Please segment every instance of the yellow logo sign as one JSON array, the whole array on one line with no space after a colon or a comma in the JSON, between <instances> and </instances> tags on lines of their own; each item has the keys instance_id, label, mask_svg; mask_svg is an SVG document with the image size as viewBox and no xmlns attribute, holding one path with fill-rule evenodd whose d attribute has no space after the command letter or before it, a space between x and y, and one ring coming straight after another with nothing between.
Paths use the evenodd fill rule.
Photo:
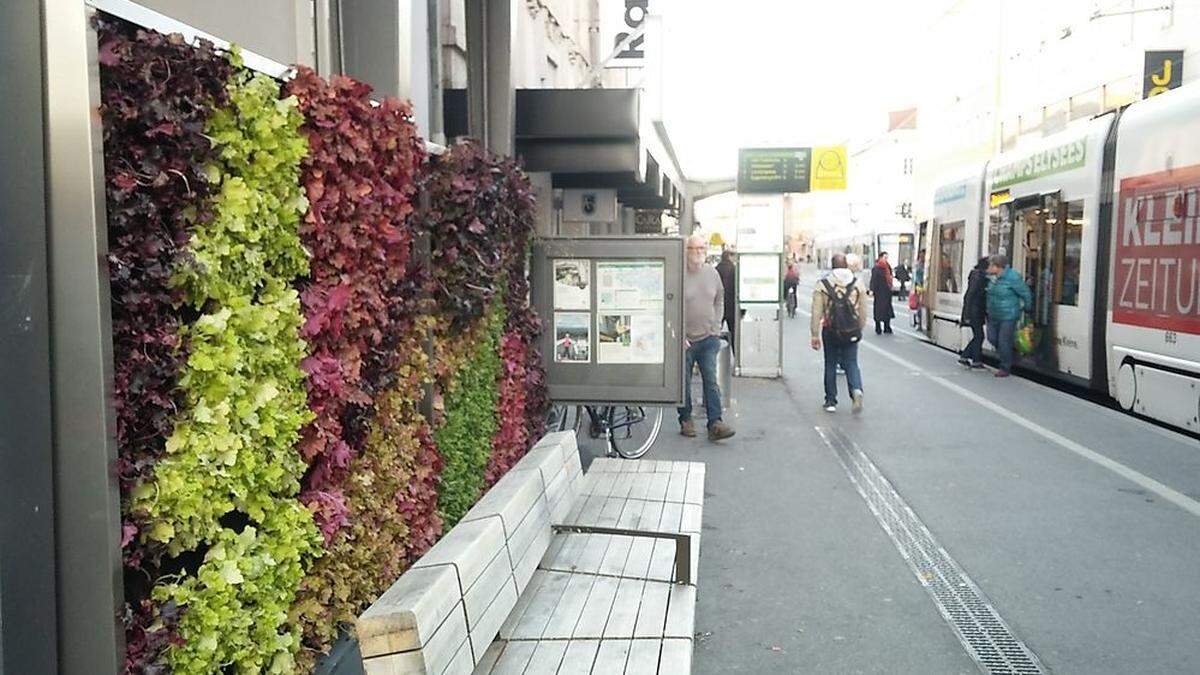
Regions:
<instances>
[{"instance_id":1,"label":"yellow logo sign","mask_svg":"<svg viewBox=\"0 0 1200 675\"><path fill-rule=\"evenodd\" d=\"M847 176L847 155L845 146L838 146L819 146L813 148L811 190L815 191L824 190L846 190Z\"/></svg>"}]
</instances>

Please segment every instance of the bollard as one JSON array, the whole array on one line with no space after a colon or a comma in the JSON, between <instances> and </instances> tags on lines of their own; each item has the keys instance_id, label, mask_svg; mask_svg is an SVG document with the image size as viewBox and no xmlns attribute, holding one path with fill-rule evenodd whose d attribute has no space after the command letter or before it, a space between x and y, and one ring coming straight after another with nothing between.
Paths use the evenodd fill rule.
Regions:
<instances>
[{"instance_id":1,"label":"bollard","mask_svg":"<svg viewBox=\"0 0 1200 675\"><path fill-rule=\"evenodd\" d=\"M721 347L718 354L716 368L716 375L721 394L722 409L726 411L730 410L731 400L733 365L732 358L732 350L727 333L721 337Z\"/></svg>"}]
</instances>

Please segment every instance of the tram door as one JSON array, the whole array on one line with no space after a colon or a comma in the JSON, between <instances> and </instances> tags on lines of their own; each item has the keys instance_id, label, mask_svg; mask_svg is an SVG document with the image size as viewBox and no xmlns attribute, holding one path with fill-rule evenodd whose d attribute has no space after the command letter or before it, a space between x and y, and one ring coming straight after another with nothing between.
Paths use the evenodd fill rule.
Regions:
<instances>
[{"instance_id":1,"label":"tram door","mask_svg":"<svg viewBox=\"0 0 1200 675\"><path fill-rule=\"evenodd\" d=\"M1023 198L1000 207L1000 221L989 242L993 249L1010 257L1012 267L1020 273L1032 292L1033 303L1029 310L1035 329L1037 345L1030 357L1039 366L1050 369L1058 369L1054 339L1056 314L1054 308L1060 300L1061 287L1062 251L1059 243L1063 238L1064 216L1060 193L1054 193Z\"/></svg>"},{"instance_id":2,"label":"tram door","mask_svg":"<svg viewBox=\"0 0 1200 675\"><path fill-rule=\"evenodd\" d=\"M914 270L920 265L924 265L926 275L923 306L916 311L927 313L922 319L922 328L926 335L930 335L932 319L925 306L935 297L930 289L936 288L930 285L929 272L931 268L929 254L930 231L935 227L936 220L930 219L920 223L917 230L918 240L912 266Z\"/></svg>"}]
</instances>

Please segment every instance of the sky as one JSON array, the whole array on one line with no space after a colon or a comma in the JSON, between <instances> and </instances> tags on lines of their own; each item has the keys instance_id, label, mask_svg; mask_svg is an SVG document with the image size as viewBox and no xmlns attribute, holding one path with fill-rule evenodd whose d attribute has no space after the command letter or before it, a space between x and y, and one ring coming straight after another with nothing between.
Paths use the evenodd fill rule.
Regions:
<instances>
[{"instance_id":1,"label":"sky","mask_svg":"<svg viewBox=\"0 0 1200 675\"><path fill-rule=\"evenodd\" d=\"M657 0L664 27L663 118L684 171L692 181L734 177L738 147L838 144L853 136L886 131L887 111L916 106L917 92L914 44L919 42L920 28L956 2L949 0L839 0L819 2L795 0Z\"/></svg>"}]
</instances>

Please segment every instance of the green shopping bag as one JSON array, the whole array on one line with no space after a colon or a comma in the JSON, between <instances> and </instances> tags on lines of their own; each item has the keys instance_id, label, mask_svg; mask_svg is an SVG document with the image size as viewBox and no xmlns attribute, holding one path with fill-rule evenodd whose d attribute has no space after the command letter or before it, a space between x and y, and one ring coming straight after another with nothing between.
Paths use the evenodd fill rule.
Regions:
<instances>
[{"instance_id":1,"label":"green shopping bag","mask_svg":"<svg viewBox=\"0 0 1200 675\"><path fill-rule=\"evenodd\" d=\"M1041 332L1033 323L1026 314L1022 318L1015 335L1014 345L1017 352L1022 355L1027 355L1031 354L1036 350L1041 336Z\"/></svg>"}]
</instances>

